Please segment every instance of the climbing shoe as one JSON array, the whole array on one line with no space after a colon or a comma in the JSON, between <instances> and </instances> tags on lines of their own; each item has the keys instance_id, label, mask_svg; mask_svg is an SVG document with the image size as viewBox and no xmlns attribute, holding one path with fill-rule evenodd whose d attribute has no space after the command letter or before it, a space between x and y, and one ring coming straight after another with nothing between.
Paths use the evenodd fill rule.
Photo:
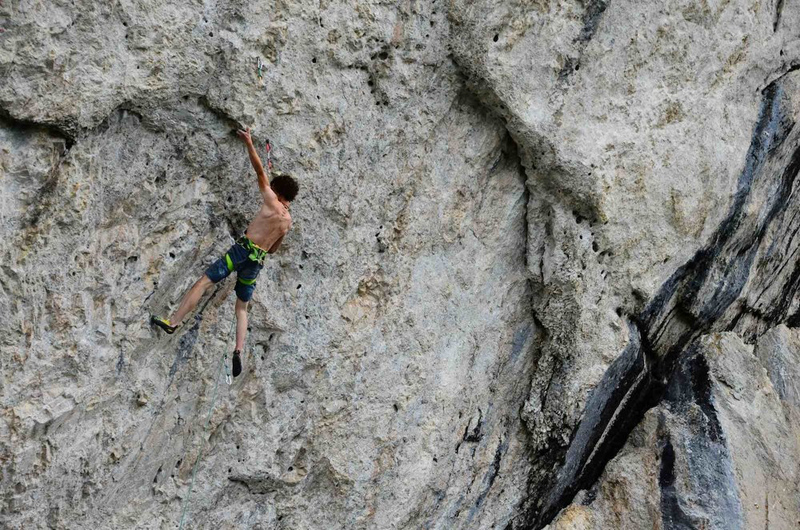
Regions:
<instances>
[{"instance_id":1,"label":"climbing shoe","mask_svg":"<svg viewBox=\"0 0 800 530\"><path fill-rule=\"evenodd\" d=\"M234 378L238 376L241 373L242 369L241 359L239 350L235 350L233 353L232 364L232 374Z\"/></svg>"},{"instance_id":2,"label":"climbing shoe","mask_svg":"<svg viewBox=\"0 0 800 530\"><path fill-rule=\"evenodd\" d=\"M151 316L151 323L159 327L169 334L173 334L178 327L176 324L175 326L171 325L169 320L154 316Z\"/></svg>"}]
</instances>

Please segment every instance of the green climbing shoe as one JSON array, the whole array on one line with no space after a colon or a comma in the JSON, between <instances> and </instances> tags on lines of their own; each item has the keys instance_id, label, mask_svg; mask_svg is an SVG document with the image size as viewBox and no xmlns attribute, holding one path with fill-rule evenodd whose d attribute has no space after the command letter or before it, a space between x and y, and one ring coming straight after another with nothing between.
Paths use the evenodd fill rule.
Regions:
<instances>
[{"instance_id":1,"label":"green climbing shoe","mask_svg":"<svg viewBox=\"0 0 800 530\"><path fill-rule=\"evenodd\" d=\"M169 334L173 334L178 327L176 324L175 326L171 325L169 320L158 317L151 315L151 323L159 327Z\"/></svg>"}]
</instances>

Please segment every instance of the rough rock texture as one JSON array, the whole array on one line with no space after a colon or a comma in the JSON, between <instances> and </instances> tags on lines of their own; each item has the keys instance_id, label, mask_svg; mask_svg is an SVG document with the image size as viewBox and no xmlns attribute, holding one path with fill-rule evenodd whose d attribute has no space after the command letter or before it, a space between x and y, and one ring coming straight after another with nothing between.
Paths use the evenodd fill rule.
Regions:
<instances>
[{"instance_id":1,"label":"rough rock texture","mask_svg":"<svg viewBox=\"0 0 800 530\"><path fill-rule=\"evenodd\" d=\"M427 2L27 2L4 0L0 6L0 312L0 521L9 528L176 528L185 503L189 528L612 528L788 528L799 520L796 374L798 370L798 203L794 193L800 160L800 9L792 2L475 1ZM164 337L146 324L149 312L165 313L243 228L259 204L255 180L232 128L250 124L260 147L270 138L278 168L298 176L302 192L293 206L294 229L261 274L252 307L244 374L228 388L219 369L222 353L231 349L232 281L218 285L179 334Z\"/></svg>"},{"instance_id":2,"label":"rough rock texture","mask_svg":"<svg viewBox=\"0 0 800 530\"><path fill-rule=\"evenodd\" d=\"M707 335L682 357L662 403L649 411L631 434L628 444L607 466L600 480L588 490L580 492L573 503L561 512L549 529L562 530L577 528L750 528L795 529L799 523L800 441L796 432L800 414L797 383L791 380L800 373L800 335L797 330L779 326L766 333L753 345L746 345L738 335L729 332Z\"/></svg>"}]
</instances>

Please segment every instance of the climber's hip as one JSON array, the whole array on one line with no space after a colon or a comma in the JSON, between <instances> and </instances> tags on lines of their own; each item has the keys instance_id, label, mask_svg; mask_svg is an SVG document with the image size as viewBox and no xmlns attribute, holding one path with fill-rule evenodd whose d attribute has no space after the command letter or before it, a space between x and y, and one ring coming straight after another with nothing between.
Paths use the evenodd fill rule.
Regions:
<instances>
[{"instance_id":1,"label":"climber's hip","mask_svg":"<svg viewBox=\"0 0 800 530\"><path fill-rule=\"evenodd\" d=\"M214 262L206 269L205 273L215 284L236 271L237 279L235 290L238 298L247 303L251 298L255 289L257 277L263 267L261 263L252 259L252 251L241 244L237 242L220 258Z\"/></svg>"}]
</instances>

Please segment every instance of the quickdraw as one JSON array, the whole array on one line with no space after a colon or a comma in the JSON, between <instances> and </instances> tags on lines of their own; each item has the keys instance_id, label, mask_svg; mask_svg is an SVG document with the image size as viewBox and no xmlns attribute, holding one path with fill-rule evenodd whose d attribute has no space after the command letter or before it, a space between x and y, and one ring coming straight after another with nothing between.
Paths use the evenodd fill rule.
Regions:
<instances>
[{"instance_id":1,"label":"quickdraw","mask_svg":"<svg viewBox=\"0 0 800 530\"><path fill-rule=\"evenodd\" d=\"M230 370L228 363L228 355L226 351L224 355L225 378L227 384L229 387L232 383L232 378Z\"/></svg>"},{"instance_id":2,"label":"quickdraw","mask_svg":"<svg viewBox=\"0 0 800 530\"><path fill-rule=\"evenodd\" d=\"M263 74L262 72L266 65L262 62L260 57L258 57L257 60L257 75L259 79L259 80L263 80Z\"/></svg>"}]
</instances>

